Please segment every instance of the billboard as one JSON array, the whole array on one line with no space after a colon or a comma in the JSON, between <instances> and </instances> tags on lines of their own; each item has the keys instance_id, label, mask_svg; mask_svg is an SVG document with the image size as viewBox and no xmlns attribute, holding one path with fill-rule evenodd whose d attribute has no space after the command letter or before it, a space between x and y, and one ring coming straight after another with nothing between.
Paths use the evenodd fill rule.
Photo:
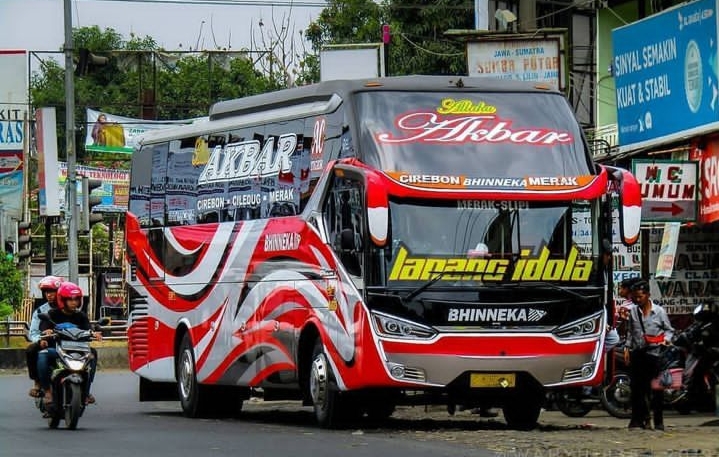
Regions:
<instances>
[{"instance_id":1,"label":"billboard","mask_svg":"<svg viewBox=\"0 0 719 457\"><path fill-rule=\"evenodd\" d=\"M719 127L719 112L717 62L717 21L716 0L700 0L678 6L642 20L613 30L612 36L613 50L612 70L615 80L619 146L620 152L651 146L699 134Z\"/></svg>"},{"instance_id":2,"label":"billboard","mask_svg":"<svg viewBox=\"0 0 719 457\"><path fill-rule=\"evenodd\" d=\"M156 121L137 119L114 115L103 112L87 109L86 114L87 130L85 142L85 150L89 152L107 152L132 154L140 136L147 131L154 130L192 123L198 119L182 120Z\"/></svg>"},{"instance_id":3,"label":"billboard","mask_svg":"<svg viewBox=\"0 0 719 457\"><path fill-rule=\"evenodd\" d=\"M552 38L537 38L489 40L485 41L469 42L467 46L468 70L470 76L481 76L549 84L553 87L561 90L565 90L564 77L564 60L562 54L560 37Z\"/></svg>"},{"instance_id":4,"label":"billboard","mask_svg":"<svg viewBox=\"0 0 719 457\"><path fill-rule=\"evenodd\" d=\"M56 178L56 172L58 168L56 122L56 111L54 107L36 109L36 144L38 163L38 184L39 212L40 216L60 216L60 202L58 182Z\"/></svg>"},{"instance_id":5,"label":"billboard","mask_svg":"<svg viewBox=\"0 0 719 457\"><path fill-rule=\"evenodd\" d=\"M28 108L27 63L27 52L22 50L0 50L0 250L5 249L11 250L6 242L16 243L16 222L23 218L24 186L25 181L24 168L24 153L26 129L25 124Z\"/></svg>"},{"instance_id":6,"label":"billboard","mask_svg":"<svg viewBox=\"0 0 719 457\"><path fill-rule=\"evenodd\" d=\"M382 44L368 44L363 46L354 45L350 48L342 48L341 45L324 47L320 53L320 81L374 78L384 76L383 61L382 63L383 53Z\"/></svg>"},{"instance_id":7,"label":"billboard","mask_svg":"<svg viewBox=\"0 0 719 457\"><path fill-rule=\"evenodd\" d=\"M92 195L101 197L101 203L93 207L93 212L110 213L123 213L127 211L129 198L129 188L130 174L129 170L124 170L76 165L76 172L77 176L85 176L91 179L96 179L102 181L102 186L92 191ZM67 164L64 162L59 162L59 186L63 191L59 192L60 198L60 206L63 211L65 210L66 198L65 187L67 180ZM81 183L80 178L77 181L77 202L80 203L82 198Z\"/></svg>"},{"instance_id":8,"label":"billboard","mask_svg":"<svg viewBox=\"0 0 719 457\"><path fill-rule=\"evenodd\" d=\"M22 151L24 140L24 127L23 123L28 107L27 64L26 51L16 50L0 50L0 151Z\"/></svg>"}]
</instances>

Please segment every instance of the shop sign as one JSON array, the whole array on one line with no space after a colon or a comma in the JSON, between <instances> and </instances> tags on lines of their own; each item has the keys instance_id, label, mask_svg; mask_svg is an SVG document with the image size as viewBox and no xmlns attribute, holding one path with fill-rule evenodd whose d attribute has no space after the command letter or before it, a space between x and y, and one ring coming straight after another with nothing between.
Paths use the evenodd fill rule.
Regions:
<instances>
[{"instance_id":1,"label":"shop sign","mask_svg":"<svg viewBox=\"0 0 719 457\"><path fill-rule=\"evenodd\" d=\"M713 138L707 142L703 148L694 147L690 154L690 158L699 162L700 177L698 222L705 223L711 223L719 220L719 138Z\"/></svg>"},{"instance_id":2,"label":"shop sign","mask_svg":"<svg viewBox=\"0 0 719 457\"><path fill-rule=\"evenodd\" d=\"M692 222L696 220L697 206L697 180L698 170L697 163L692 161L648 160L639 159L631 161L633 172L640 184L642 196L642 221L687 222Z\"/></svg>"},{"instance_id":3,"label":"shop sign","mask_svg":"<svg viewBox=\"0 0 719 457\"><path fill-rule=\"evenodd\" d=\"M564 63L560 47L560 38L515 39L507 38L499 41L488 41L470 42L467 46L469 76L480 76L540 83L546 83L560 90L564 90L565 86L563 78L564 70Z\"/></svg>"},{"instance_id":4,"label":"shop sign","mask_svg":"<svg viewBox=\"0 0 719 457\"><path fill-rule=\"evenodd\" d=\"M616 88L616 95L619 151L623 152L649 147L716 130L719 126L719 106L716 102L716 95L719 90L719 82L716 77L717 29L716 0L699 0L668 9L639 21L614 29L612 33L613 56L612 71Z\"/></svg>"},{"instance_id":5,"label":"shop sign","mask_svg":"<svg viewBox=\"0 0 719 457\"><path fill-rule=\"evenodd\" d=\"M719 298L719 271L716 267L717 256L719 255L719 236L712 227L688 227L681 227L673 264L673 270L669 276L663 277L653 268L659 263L659 259L662 253L662 241L664 232L662 227L656 227L649 230L649 270L651 286L651 298L664 307L669 315L691 315L695 305Z\"/></svg>"}]
</instances>

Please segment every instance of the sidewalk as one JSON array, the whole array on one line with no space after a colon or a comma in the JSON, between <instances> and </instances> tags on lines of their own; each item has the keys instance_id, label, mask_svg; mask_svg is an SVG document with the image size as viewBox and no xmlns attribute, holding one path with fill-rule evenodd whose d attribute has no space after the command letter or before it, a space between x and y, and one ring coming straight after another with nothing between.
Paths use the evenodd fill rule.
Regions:
<instances>
[{"instance_id":1,"label":"sidewalk","mask_svg":"<svg viewBox=\"0 0 719 457\"><path fill-rule=\"evenodd\" d=\"M569 417L558 411L544 411L540 414L539 423L543 425L570 426L582 426L588 428L600 428L604 429L615 428L627 428L630 419L619 419L612 416L602 409L595 409L584 417L578 418ZM664 415L664 420L665 426L672 428L708 427L707 426L719 427L719 417L711 413L703 413L696 412L686 415L682 415L675 411L670 409L666 409Z\"/></svg>"}]
</instances>

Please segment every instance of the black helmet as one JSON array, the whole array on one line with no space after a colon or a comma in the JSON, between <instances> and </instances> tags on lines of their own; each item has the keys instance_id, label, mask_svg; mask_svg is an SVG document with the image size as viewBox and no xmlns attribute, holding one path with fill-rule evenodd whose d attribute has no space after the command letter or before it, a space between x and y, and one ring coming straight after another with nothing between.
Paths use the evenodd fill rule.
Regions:
<instances>
[{"instance_id":1,"label":"black helmet","mask_svg":"<svg viewBox=\"0 0 719 457\"><path fill-rule=\"evenodd\" d=\"M619 285L622 288L626 288L631 290L634 285L643 280L639 277L635 277L631 278L628 278L621 281Z\"/></svg>"},{"instance_id":2,"label":"black helmet","mask_svg":"<svg viewBox=\"0 0 719 457\"><path fill-rule=\"evenodd\" d=\"M647 293L651 292L650 291L650 286L648 282L644 280L639 280L641 281L636 282L631 286L631 290L634 291L641 291Z\"/></svg>"}]
</instances>

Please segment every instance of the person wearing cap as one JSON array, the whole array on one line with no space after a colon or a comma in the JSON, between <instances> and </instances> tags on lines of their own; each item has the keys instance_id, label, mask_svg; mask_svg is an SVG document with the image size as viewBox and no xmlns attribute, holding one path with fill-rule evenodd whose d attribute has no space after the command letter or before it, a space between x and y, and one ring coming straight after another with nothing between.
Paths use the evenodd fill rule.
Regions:
<instances>
[{"instance_id":1,"label":"person wearing cap","mask_svg":"<svg viewBox=\"0 0 719 457\"><path fill-rule=\"evenodd\" d=\"M631 380L631 396L632 414L628 428L648 428L649 405L651 407L655 430L664 430L663 417L663 392L651 388L652 379L657 376L660 370L658 363L662 350L661 346L670 343L673 336L674 330L665 311L662 307L651 300L649 283L645 281L639 281L632 286L632 294L635 305L629 308L629 319L624 356L625 363L629 365Z\"/></svg>"},{"instance_id":2,"label":"person wearing cap","mask_svg":"<svg viewBox=\"0 0 719 457\"><path fill-rule=\"evenodd\" d=\"M642 280L639 276L622 280L618 287L617 297L615 301L615 317L617 330L621 334L626 334L626 326L629 319L629 310L634 304L631 288L638 282Z\"/></svg>"}]
</instances>

